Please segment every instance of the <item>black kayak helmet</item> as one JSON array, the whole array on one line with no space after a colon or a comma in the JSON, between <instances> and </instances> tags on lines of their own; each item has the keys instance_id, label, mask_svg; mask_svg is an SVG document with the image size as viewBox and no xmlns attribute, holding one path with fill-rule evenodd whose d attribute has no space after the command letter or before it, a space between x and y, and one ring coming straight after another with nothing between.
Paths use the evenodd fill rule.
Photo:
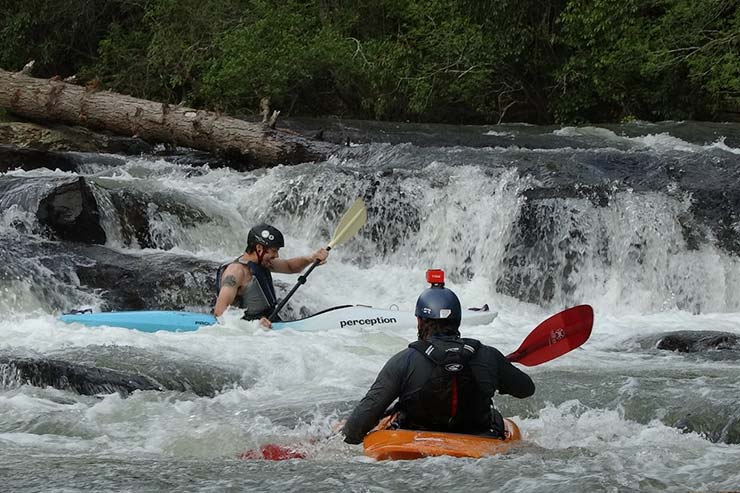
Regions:
<instances>
[{"instance_id":1,"label":"black kayak helmet","mask_svg":"<svg viewBox=\"0 0 740 493\"><path fill-rule=\"evenodd\" d=\"M268 248L282 248L284 245L284 238L281 232L277 228L265 223L261 223L250 229L248 233L247 245L246 252L254 251L256 245L260 244Z\"/></svg>"},{"instance_id":2,"label":"black kayak helmet","mask_svg":"<svg viewBox=\"0 0 740 493\"><path fill-rule=\"evenodd\" d=\"M462 313L460 301L454 292L444 287L444 272L437 269L427 271L427 281L431 283L431 287L422 292L417 301L415 311L415 315L423 319L441 319L460 322Z\"/></svg>"}]
</instances>

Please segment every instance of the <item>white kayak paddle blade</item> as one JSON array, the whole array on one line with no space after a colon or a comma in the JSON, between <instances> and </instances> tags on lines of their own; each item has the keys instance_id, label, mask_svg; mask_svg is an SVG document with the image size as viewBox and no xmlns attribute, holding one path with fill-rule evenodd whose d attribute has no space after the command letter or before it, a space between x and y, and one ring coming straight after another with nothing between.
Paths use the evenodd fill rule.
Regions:
<instances>
[{"instance_id":1,"label":"white kayak paddle blade","mask_svg":"<svg viewBox=\"0 0 740 493\"><path fill-rule=\"evenodd\" d=\"M340 222L336 228L333 237L328 246L330 249L345 242L356 234L362 226L364 226L367 220L367 211L364 203L362 199L358 198L346 212L342 217Z\"/></svg>"}]
</instances>

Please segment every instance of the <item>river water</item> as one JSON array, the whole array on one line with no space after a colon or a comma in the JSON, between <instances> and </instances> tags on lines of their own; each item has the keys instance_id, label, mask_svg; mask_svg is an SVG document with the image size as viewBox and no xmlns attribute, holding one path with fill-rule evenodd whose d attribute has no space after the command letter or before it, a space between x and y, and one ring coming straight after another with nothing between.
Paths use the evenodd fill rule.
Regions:
<instances>
[{"instance_id":1,"label":"river water","mask_svg":"<svg viewBox=\"0 0 740 493\"><path fill-rule=\"evenodd\" d=\"M304 254L327 242L341 212L360 196L368 205L368 224L355 238L333 251L327 264L315 270L300 291L300 309L310 312L338 304L356 303L411 310L429 268L443 268L465 307L488 304L500 314L490 325L465 329L463 334L510 353L544 319L569 306L588 302L595 310L592 338L581 348L546 364L526 369L537 385L537 393L526 401L498 395L494 403L520 425L525 440L508 454L479 460L435 458L406 462L374 462L330 433L333 424L352 410L387 359L415 339L415 328L392 332L374 328L308 332L263 330L229 310L221 325L179 335L65 325L54 318L62 311L81 305L108 309L104 292L87 288L73 275L59 274L74 264L58 254L59 270L49 269L37 246L51 244L60 252L75 251L74 245L49 240L30 208L20 201L0 212L0 228L7 271L0 293L0 353L40 358L107 357L113 367L166 364L176 372L212 367L234 377L211 397L176 391L89 395L22 384L0 377L0 477L5 491L425 491L432 490L546 492L603 491L740 491L740 353L735 347L684 354L655 348L655 341L669 331L720 331L740 335L740 211L736 206L740 183L740 126L676 122L657 125L638 123L613 127L551 128L516 125L491 127L355 126L345 128L352 141L362 136L374 143L354 143L323 162L248 172L194 165L188 154L139 156L79 155L82 174L93 184L107 238L105 249L156 266L163 254L222 263L243 250L246 231L258 220L270 221L286 233L285 257ZM150 244L143 248L127 236L110 199L116 189L155 199L147 207ZM239 452L269 443L300 446L308 458L279 462L236 459ZM75 175L57 171L10 171L0 179L54 180ZM151 307L207 310L209 301L196 296L171 306L159 295ZM297 278L279 275L276 280L290 286Z\"/></svg>"}]
</instances>

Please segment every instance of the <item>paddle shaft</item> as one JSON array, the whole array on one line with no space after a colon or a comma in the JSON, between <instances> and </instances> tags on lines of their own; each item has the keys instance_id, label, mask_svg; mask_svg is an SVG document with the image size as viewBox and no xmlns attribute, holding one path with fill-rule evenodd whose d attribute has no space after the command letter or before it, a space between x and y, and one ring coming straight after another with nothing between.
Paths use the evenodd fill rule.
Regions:
<instances>
[{"instance_id":1,"label":"paddle shaft","mask_svg":"<svg viewBox=\"0 0 740 493\"><path fill-rule=\"evenodd\" d=\"M364 202L359 197L343 215L338 224L331 240L326 248L328 252L335 246L342 244L355 235L360 228L366 223L367 217L367 211ZM321 262L320 260L315 260L306 273L301 275L296 284L287 295L281 301L270 314L269 319L272 322L283 307L301 285L305 283L308 276Z\"/></svg>"},{"instance_id":2,"label":"paddle shaft","mask_svg":"<svg viewBox=\"0 0 740 493\"><path fill-rule=\"evenodd\" d=\"M270 315L269 318L270 322L274 321L278 313L285 305L302 284L305 284L306 279L311 272L319 265L320 265L321 261L317 259L313 262L309 268L304 274L300 275L297 282L284 298L280 302L275 308ZM331 250L331 246L327 246L325 250L329 251Z\"/></svg>"}]
</instances>

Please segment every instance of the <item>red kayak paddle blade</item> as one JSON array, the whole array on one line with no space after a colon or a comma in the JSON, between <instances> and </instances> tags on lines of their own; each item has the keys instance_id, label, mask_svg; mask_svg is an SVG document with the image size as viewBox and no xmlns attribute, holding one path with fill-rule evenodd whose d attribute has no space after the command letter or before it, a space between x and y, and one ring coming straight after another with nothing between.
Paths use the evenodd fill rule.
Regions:
<instances>
[{"instance_id":1,"label":"red kayak paddle blade","mask_svg":"<svg viewBox=\"0 0 740 493\"><path fill-rule=\"evenodd\" d=\"M517 350L506 356L510 361L519 363L528 366L534 366L554 359L582 345L590 336L593 324L593 308L588 305L580 305L565 310L554 315L541 323L530 333Z\"/></svg>"},{"instance_id":2,"label":"red kayak paddle blade","mask_svg":"<svg viewBox=\"0 0 740 493\"><path fill-rule=\"evenodd\" d=\"M265 460L278 461L293 459L303 459L306 457L305 453L301 452L289 447L271 444L262 446L259 450L248 450L237 455L237 459L250 460L256 460L261 459Z\"/></svg>"}]
</instances>

